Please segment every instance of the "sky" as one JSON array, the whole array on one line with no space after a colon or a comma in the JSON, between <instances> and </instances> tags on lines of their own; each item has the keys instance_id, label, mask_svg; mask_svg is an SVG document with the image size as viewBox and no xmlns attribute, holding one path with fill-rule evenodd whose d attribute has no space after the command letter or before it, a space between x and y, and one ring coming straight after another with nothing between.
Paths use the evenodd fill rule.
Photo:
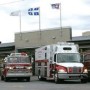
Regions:
<instances>
[{"instance_id":1,"label":"sky","mask_svg":"<svg viewBox=\"0 0 90 90\"><path fill-rule=\"evenodd\" d=\"M40 30L38 29L41 28L41 30L50 28L54 28L62 26L63 27L71 27L72 29L72 36L82 36L82 33L88 31L90 31L90 0L0 0L0 40L3 44L4 43L14 42L15 37L15 33L20 33L20 29L22 33L23 32L27 32L36 30ZM40 7L40 19L39 18L39 16L32 16L28 15L28 9L30 8L34 8L36 7ZM53 3L61 3L61 9L52 9L51 4L55 4ZM21 25L20 22L20 16L12 16L11 13L14 12L18 12L16 11L21 11ZM39 26L39 22L40 21L40 28ZM61 20L60 18L61 16ZM61 25L60 23L61 21ZM21 26L21 30L20 28Z\"/></svg>"}]
</instances>

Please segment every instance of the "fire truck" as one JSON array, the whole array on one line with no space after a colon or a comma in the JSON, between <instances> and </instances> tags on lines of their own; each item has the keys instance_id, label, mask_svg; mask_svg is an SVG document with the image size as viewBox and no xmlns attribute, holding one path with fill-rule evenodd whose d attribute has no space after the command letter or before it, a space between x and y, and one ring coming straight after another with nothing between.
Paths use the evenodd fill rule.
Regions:
<instances>
[{"instance_id":1,"label":"fire truck","mask_svg":"<svg viewBox=\"0 0 90 90\"><path fill-rule=\"evenodd\" d=\"M11 53L11 54L6 57L5 57L2 70L1 73L1 80L8 81L11 79L15 79L14 78L19 80L23 80L24 79L29 82L30 80L31 75L32 77L32 67L29 56L25 53Z\"/></svg>"},{"instance_id":2,"label":"fire truck","mask_svg":"<svg viewBox=\"0 0 90 90\"><path fill-rule=\"evenodd\" d=\"M81 52L81 57L82 59L81 58L82 62L87 69L88 71L88 81L90 81L90 50L86 51L82 53Z\"/></svg>"},{"instance_id":3,"label":"fire truck","mask_svg":"<svg viewBox=\"0 0 90 90\"><path fill-rule=\"evenodd\" d=\"M85 67L84 66L80 61L80 59L79 46L73 43L65 42L60 42L60 43L49 45L43 46L39 48L38 47L35 51L35 73L38 77L39 80L45 80L43 79L50 80L54 80L56 84L57 83L60 83L64 81L65 80L80 80L81 83L86 83L87 81L88 76L87 75L88 71L87 73L87 68Z\"/></svg>"}]
</instances>

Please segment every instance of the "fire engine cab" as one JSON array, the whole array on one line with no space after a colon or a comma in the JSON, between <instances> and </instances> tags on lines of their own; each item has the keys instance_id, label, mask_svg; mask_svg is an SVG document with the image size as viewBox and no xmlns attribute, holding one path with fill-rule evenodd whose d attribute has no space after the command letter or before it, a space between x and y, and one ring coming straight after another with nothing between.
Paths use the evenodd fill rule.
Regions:
<instances>
[{"instance_id":1,"label":"fire engine cab","mask_svg":"<svg viewBox=\"0 0 90 90\"><path fill-rule=\"evenodd\" d=\"M11 79L16 78L20 80L25 79L27 80L25 81L30 81L30 78L32 74L32 66L30 62L29 56L25 53L11 53L9 56L5 57L2 70L1 73L1 80L7 81Z\"/></svg>"},{"instance_id":2,"label":"fire engine cab","mask_svg":"<svg viewBox=\"0 0 90 90\"><path fill-rule=\"evenodd\" d=\"M86 83L87 81L87 70L84 66L80 61L80 55L78 49L79 51L79 49L78 45L74 44L75 43L62 42L60 43L59 43L51 45L43 46L39 48L38 47L35 51L35 73L38 77L39 80L45 79L48 80L54 80L56 84L57 83L61 82L65 80L79 80L83 83Z\"/></svg>"}]
</instances>

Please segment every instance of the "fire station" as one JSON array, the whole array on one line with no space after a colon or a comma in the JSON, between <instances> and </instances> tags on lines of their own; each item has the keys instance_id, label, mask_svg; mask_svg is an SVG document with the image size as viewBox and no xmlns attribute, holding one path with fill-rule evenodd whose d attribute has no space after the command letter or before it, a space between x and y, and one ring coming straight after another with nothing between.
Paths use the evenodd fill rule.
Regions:
<instances>
[{"instance_id":1,"label":"fire station","mask_svg":"<svg viewBox=\"0 0 90 90\"><path fill-rule=\"evenodd\" d=\"M31 55L34 55L34 52L35 48L45 45L46 45L59 42L64 41L64 42L67 41L71 41L72 36L71 32L72 33L71 27L64 27L62 28L54 28L38 31L40 30L33 31L32 29L32 32L27 32L15 33L15 41L10 43L1 43L0 46L0 58L2 58L6 56L12 52L26 52Z\"/></svg>"}]
</instances>

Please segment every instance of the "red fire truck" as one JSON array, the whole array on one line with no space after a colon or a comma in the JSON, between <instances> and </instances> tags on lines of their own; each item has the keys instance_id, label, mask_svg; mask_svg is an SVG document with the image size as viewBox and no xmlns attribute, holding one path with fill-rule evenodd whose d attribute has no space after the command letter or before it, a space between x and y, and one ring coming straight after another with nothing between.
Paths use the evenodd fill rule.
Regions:
<instances>
[{"instance_id":1,"label":"red fire truck","mask_svg":"<svg viewBox=\"0 0 90 90\"><path fill-rule=\"evenodd\" d=\"M90 81L90 50L86 51L82 53L81 52L81 57L82 59L81 60L83 61L81 61L87 69L88 71L88 81Z\"/></svg>"},{"instance_id":2,"label":"red fire truck","mask_svg":"<svg viewBox=\"0 0 90 90\"><path fill-rule=\"evenodd\" d=\"M32 67L29 56L25 53L11 53L9 56L5 57L2 70L1 73L1 80L7 81L11 79L17 78L19 80L26 79L26 81L30 81L30 77L32 76Z\"/></svg>"},{"instance_id":3,"label":"red fire truck","mask_svg":"<svg viewBox=\"0 0 90 90\"><path fill-rule=\"evenodd\" d=\"M35 51L35 74L37 75L39 80L45 79L48 80L54 80L56 84L57 83L62 82L62 81L67 80L81 80L82 83L86 83L87 81L87 77L88 77L87 75L88 71L87 73L87 68L83 67L85 66L80 62L80 54L78 50L79 49L78 45L77 45L73 43L61 42L61 43L50 45L43 46L39 48L38 47Z\"/></svg>"}]
</instances>

